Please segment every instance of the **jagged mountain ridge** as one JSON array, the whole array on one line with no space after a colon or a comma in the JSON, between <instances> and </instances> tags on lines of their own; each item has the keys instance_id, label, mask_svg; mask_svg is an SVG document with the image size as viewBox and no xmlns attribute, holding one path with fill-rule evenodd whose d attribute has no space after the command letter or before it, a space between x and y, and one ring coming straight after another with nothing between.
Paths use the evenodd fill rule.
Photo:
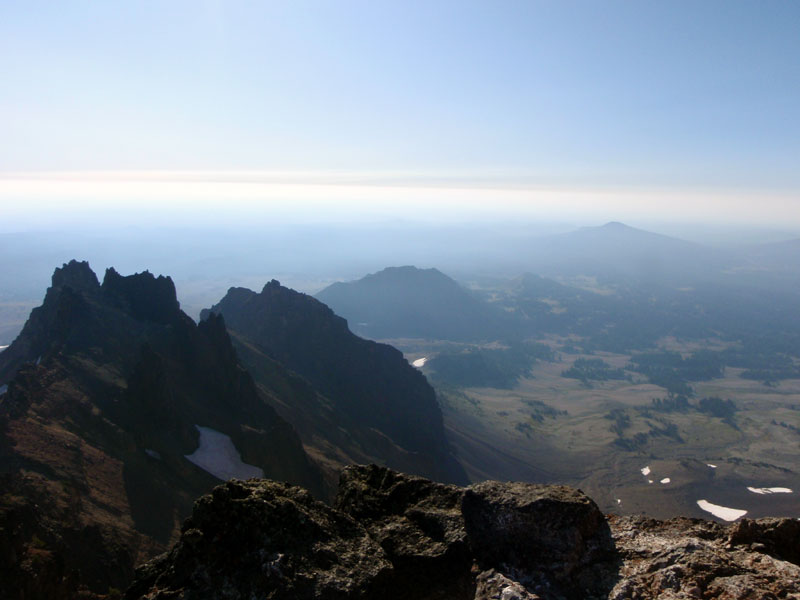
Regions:
<instances>
[{"instance_id":1,"label":"jagged mountain ridge","mask_svg":"<svg viewBox=\"0 0 800 600\"><path fill-rule=\"evenodd\" d=\"M467 476L452 455L444 434L442 415L433 389L422 374L408 364L401 352L390 346L359 338L349 330L347 322L318 300L285 287L273 279L258 293L242 288L231 288L220 302L202 313L201 319L213 314L222 314L243 360L259 382L265 382L263 372L270 370L269 361L275 361L304 378L329 401L306 393L293 399L293 405L280 407L292 423L297 423L306 443L313 445L321 439L330 448L339 448L345 457L375 460L438 480L464 482ZM329 456L337 468L348 463Z\"/></svg>"},{"instance_id":2,"label":"jagged mountain ridge","mask_svg":"<svg viewBox=\"0 0 800 600\"><path fill-rule=\"evenodd\" d=\"M0 399L0 461L3 493L0 518L7 533L2 544L4 580L27 589L25 598L66 596L80 582L99 594L111 587L126 587L136 563L164 549L176 534L194 499L220 480L184 458L198 448L198 424L228 436L244 461L277 478L309 486L320 497L327 492L319 469L304 452L298 434L267 403L237 359L222 318L216 316L196 325L179 307L171 279L144 273L123 277L109 268L101 285L87 263L71 262L56 270L42 305L34 310L20 335L0 356L0 383L8 387ZM42 569L40 578L30 575Z\"/></svg>"},{"instance_id":3,"label":"jagged mountain ridge","mask_svg":"<svg viewBox=\"0 0 800 600\"><path fill-rule=\"evenodd\" d=\"M198 501L192 516L185 523L181 540L166 554L139 569L135 583L126 591L126 600L164 600L168 598L247 599L263 596L277 600L319 599L450 600L557 600L689 598L790 598L800 594L800 556L796 545L800 523L793 519L746 520L727 526L703 520L679 518L663 521L639 517L604 517L592 500L578 490L564 486L486 482L463 488L440 484L374 466L350 467L343 471L334 508L314 501L303 489L267 481L229 481Z\"/></svg>"}]
</instances>

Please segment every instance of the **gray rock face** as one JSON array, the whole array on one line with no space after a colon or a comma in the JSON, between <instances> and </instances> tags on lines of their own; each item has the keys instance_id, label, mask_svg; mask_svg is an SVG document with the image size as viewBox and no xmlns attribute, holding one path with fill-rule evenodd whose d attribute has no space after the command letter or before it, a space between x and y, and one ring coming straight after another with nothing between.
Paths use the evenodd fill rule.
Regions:
<instances>
[{"instance_id":1,"label":"gray rock face","mask_svg":"<svg viewBox=\"0 0 800 600\"><path fill-rule=\"evenodd\" d=\"M800 565L800 521L793 519L764 518L757 521L749 519L738 521L730 530L728 543L733 546L742 546L749 545L753 546L758 550L776 558L784 560Z\"/></svg>"},{"instance_id":2,"label":"gray rock face","mask_svg":"<svg viewBox=\"0 0 800 600\"><path fill-rule=\"evenodd\" d=\"M775 545L769 545L769 540L778 532L784 533L796 528L797 521L790 519L765 519L757 521L742 521L730 526L696 519L677 518L662 522L647 518L630 516L610 518L615 543L622 560L617 582L607 598L614 600L637 598L681 599L704 598L722 598L730 600L790 598L800 598L800 568L797 564L778 558ZM795 537L793 543L795 549L800 538Z\"/></svg>"},{"instance_id":3,"label":"gray rock face","mask_svg":"<svg viewBox=\"0 0 800 600\"><path fill-rule=\"evenodd\" d=\"M723 598L800 598L800 568L795 562L797 522L786 519L747 520L730 527L702 520L676 519L662 522L640 517L604 517L591 499L571 487L489 482L465 488L437 483L376 466L344 468L334 508L315 501L303 489L261 480L230 481L199 500L174 550L139 569L136 582L125 595L129 599L252 599L509 600Z\"/></svg>"},{"instance_id":4,"label":"gray rock face","mask_svg":"<svg viewBox=\"0 0 800 600\"><path fill-rule=\"evenodd\" d=\"M540 600L540 596L529 591L523 585L492 569L479 574L476 579L477 586L474 598L474 600Z\"/></svg>"},{"instance_id":5,"label":"gray rock face","mask_svg":"<svg viewBox=\"0 0 800 600\"><path fill-rule=\"evenodd\" d=\"M594 587L595 573L582 573L598 564L613 559L613 546L608 525L594 502L579 490L563 486L516 483L502 483L489 481L472 486L465 491L462 508L473 553L480 563L487 566L501 566L506 572L524 574L528 584L535 589L551 587L555 584L563 594L577 597Z\"/></svg>"},{"instance_id":6,"label":"gray rock face","mask_svg":"<svg viewBox=\"0 0 800 600\"><path fill-rule=\"evenodd\" d=\"M394 598L436 599L471 598L474 592L473 558L470 551L461 506L464 489L456 486L436 483L421 477L411 476L373 465L368 467L347 467L342 472L335 506L365 525L371 537L379 544L394 567L393 582L389 597Z\"/></svg>"}]
</instances>

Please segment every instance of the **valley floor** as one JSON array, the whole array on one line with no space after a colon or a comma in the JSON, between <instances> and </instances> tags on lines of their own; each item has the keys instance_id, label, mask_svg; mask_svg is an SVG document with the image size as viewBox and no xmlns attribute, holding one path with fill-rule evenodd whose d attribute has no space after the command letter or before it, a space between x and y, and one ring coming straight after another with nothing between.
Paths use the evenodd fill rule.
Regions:
<instances>
[{"instance_id":1,"label":"valley floor","mask_svg":"<svg viewBox=\"0 0 800 600\"><path fill-rule=\"evenodd\" d=\"M630 356L598 352L590 357L561 353L557 362L540 362L511 389L438 387L438 392L450 441L472 480L494 479L573 484L593 497L606 513L643 514L659 518L682 516L712 518L697 501L745 511L747 517L781 516L800 517L800 474L800 380L786 380L770 386L740 377L741 369L728 368L723 378L693 384L696 398L715 396L734 401L736 414L728 420L695 410L657 410L652 399L666 397L664 389L646 382L644 377L636 374L629 380L583 382L561 376L578 358L600 358L613 367L626 367ZM404 341L410 361L425 355L427 348Z\"/></svg>"}]
</instances>

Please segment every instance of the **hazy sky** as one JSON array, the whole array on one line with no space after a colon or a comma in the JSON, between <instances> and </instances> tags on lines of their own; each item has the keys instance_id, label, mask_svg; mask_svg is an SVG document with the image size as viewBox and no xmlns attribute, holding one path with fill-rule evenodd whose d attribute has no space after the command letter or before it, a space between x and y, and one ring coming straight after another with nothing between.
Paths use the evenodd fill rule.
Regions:
<instances>
[{"instance_id":1,"label":"hazy sky","mask_svg":"<svg viewBox=\"0 0 800 600\"><path fill-rule=\"evenodd\" d=\"M662 217L800 226L800 3L785 1L539 2L535 1L269 2L45 2L4 0L0 12L0 220L22 223L33 215L94 210L133 219L137 202L164 217L187 211L206 216L221 206L241 212L286 213L301 206L321 219L331 215L427 213L443 216L467 203L469 215L503 212L590 219Z\"/></svg>"}]
</instances>

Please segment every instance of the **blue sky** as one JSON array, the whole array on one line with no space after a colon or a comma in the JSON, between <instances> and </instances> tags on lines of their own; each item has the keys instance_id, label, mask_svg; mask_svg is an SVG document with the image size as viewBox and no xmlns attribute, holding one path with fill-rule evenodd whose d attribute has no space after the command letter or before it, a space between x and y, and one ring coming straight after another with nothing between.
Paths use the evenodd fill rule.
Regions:
<instances>
[{"instance_id":1,"label":"blue sky","mask_svg":"<svg viewBox=\"0 0 800 600\"><path fill-rule=\"evenodd\" d=\"M590 190L627 189L649 192L716 196L706 214L724 209L724 194L749 194L754 211L769 209L772 222L800 222L800 3L763 1L575 2L412 2L43 2L6 0L0 8L0 200L47 192L9 192L8 181L30 172L182 171L356 173L358 180L407 181ZM674 199L653 208L667 211Z\"/></svg>"}]
</instances>

